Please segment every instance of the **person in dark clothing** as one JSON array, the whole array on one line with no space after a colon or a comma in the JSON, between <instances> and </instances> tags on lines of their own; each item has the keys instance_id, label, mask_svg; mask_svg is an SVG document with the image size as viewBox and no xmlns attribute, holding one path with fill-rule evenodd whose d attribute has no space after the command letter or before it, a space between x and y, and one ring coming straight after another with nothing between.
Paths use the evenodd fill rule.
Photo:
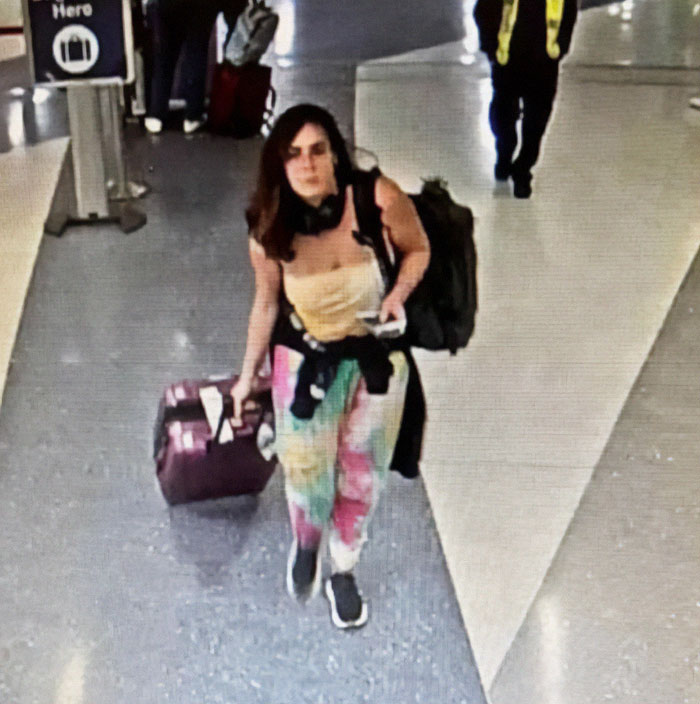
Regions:
<instances>
[{"instance_id":1,"label":"person in dark clothing","mask_svg":"<svg viewBox=\"0 0 700 704\"><path fill-rule=\"evenodd\" d=\"M145 126L148 131L154 133L160 132L168 112L168 108L176 67L181 53L183 54L182 69L183 90L186 106L183 128L186 133L194 132L204 124L204 108L208 51L211 33L219 12L224 12L227 23L232 27L236 18L245 7L247 0L151 0L147 6L147 19L152 35L152 47L150 97Z\"/></svg>"},{"instance_id":2,"label":"person in dark clothing","mask_svg":"<svg viewBox=\"0 0 700 704\"><path fill-rule=\"evenodd\" d=\"M474 10L474 17L479 30L480 48L491 61L493 94L489 115L490 125L495 138L497 157L494 171L496 180L503 181L513 178L515 198L528 198L531 194L532 169L539 155L541 141L551 114L557 89L559 63L568 51L577 15L577 0L478 0ZM517 157L513 160L518 141L516 126L521 113L521 100L522 104L521 145Z\"/></svg>"}]
</instances>

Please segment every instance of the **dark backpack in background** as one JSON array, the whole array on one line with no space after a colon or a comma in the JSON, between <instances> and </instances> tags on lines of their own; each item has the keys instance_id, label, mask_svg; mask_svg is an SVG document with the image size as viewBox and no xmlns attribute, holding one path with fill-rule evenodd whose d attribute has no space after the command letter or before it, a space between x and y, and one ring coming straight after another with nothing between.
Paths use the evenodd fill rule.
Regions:
<instances>
[{"instance_id":1,"label":"dark backpack in background","mask_svg":"<svg viewBox=\"0 0 700 704\"><path fill-rule=\"evenodd\" d=\"M238 13L232 25L233 17L228 17L224 14L229 30L224 45L224 58L234 65L241 66L252 63L258 63L266 52L274 38L279 22L279 15L266 5L265 0L249 0L246 7Z\"/></svg>"},{"instance_id":2,"label":"dark backpack in background","mask_svg":"<svg viewBox=\"0 0 700 704\"><path fill-rule=\"evenodd\" d=\"M432 350L449 350L451 354L466 346L473 332L477 307L476 251L473 239L473 216L470 208L453 202L444 182L439 179L425 180L420 194L409 194L429 239L431 248L430 262L423 278L406 302L407 337L411 346ZM376 168L368 172L356 171L354 183L354 201L361 233L371 238L388 286L393 286L398 273L400 261L392 262L393 258L387 250L382 231L380 211L374 200L375 182L380 173Z\"/></svg>"}]
</instances>

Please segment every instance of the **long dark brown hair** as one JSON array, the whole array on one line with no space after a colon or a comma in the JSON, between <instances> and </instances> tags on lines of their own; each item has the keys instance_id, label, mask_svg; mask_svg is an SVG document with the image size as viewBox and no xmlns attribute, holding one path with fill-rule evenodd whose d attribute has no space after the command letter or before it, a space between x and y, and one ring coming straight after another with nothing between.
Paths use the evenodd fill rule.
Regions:
<instances>
[{"instance_id":1,"label":"long dark brown hair","mask_svg":"<svg viewBox=\"0 0 700 704\"><path fill-rule=\"evenodd\" d=\"M299 104L285 111L277 120L264 144L261 155L256 187L246 211L246 218L251 236L262 245L268 257L284 261L291 261L294 257L291 247L294 232L290 225L290 209L294 194L286 176L284 165L287 158L289 147L297 134L308 122L323 128L329 139L331 149L336 158L335 175L339 191L343 191L351 181L353 166L345 141L338 128L335 120L329 112L318 106L310 104Z\"/></svg>"}]
</instances>

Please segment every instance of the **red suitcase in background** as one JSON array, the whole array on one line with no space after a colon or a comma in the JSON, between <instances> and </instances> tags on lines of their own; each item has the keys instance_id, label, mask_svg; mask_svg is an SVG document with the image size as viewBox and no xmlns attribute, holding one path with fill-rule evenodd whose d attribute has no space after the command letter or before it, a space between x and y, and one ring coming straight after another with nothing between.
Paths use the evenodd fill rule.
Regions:
<instances>
[{"instance_id":1,"label":"red suitcase in background","mask_svg":"<svg viewBox=\"0 0 700 704\"><path fill-rule=\"evenodd\" d=\"M269 380L262 380L254 397L245 404L242 427L232 428L228 420L233 414L233 405L229 392L237 377L220 380L185 380L168 387L161 398L154 436L154 454L157 476L164 497L170 505L242 494L257 494L263 490L274 471L277 461L274 452L274 420Z\"/></svg>"},{"instance_id":2,"label":"red suitcase in background","mask_svg":"<svg viewBox=\"0 0 700 704\"><path fill-rule=\"evenodd\" d=\"M208 126L211 131L245 139L260 133L263 125L269 123L272 116L276 96L271 84L271 67L255 63L236 66L227 60L215 67L212 82L208 112ZM272 104L268 108L268 95Z\"/></svg>"}]
</instances>

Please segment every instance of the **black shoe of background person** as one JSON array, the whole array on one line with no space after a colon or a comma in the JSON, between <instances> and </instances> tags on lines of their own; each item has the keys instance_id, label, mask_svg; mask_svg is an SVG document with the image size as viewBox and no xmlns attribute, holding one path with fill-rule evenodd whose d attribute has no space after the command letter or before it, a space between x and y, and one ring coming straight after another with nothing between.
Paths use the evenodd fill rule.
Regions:
<instances>
[{"instance_id":1,"label":"black shoe of background person","mask_svg":"<svg viewBox=\"0 0 700 704\"><path fill-rule=\"evenodd\" d=\"M531 176L525 177L520 176L518 177L513 176L513 194L515 198L522 199L529 199L532 193L531 180Z\"/></svg>"},{"instance_id":2,"label":"black shoe of background person","mask_svg":"<svg viewBox=\"0 0 700 704\"><path fill-rule=\"evenodd\" d=\"M290 551L287 568L287 588L289 595L298 600L307 600L316 596L320 590L321 578L320 549L307 549L299 547L295 538Z\"/></svg>"},{"instance_id":3,"label":"black shoe of background person","mask_svg":"<svg viewBox=\"0 0 700 704\"><path fill-rule=\"evenodd\" d=\"M532 174L530 169L525 169L520 163L518 158L513 163L511 169L511 177L513 181L513 194L515 198L522 199L526 199L530 197L532 193L531 183L532 179Z\"/></svg>"},{"instance_id":4,"label":"black shoe of background person","mask_svg":"<svg viewBox=\"0 0 700 704\"><path fill-rule=\"evenodd\" d=\"M507 181L511 173L511 163L509 162L498 160L494 167L494 176L496 181Z\"/></svg>"},{"instance_id":5,"label":"black shoe of background person","mask_svg":"<svg viewBox=\"0 0 700 704\"><path fill-rule=\"evenodd\" d=\"M331 606L331 617L335 626L342 629L362 627L367 621L368 617L367 605L361 597L352 574L348 573L335 573L327 580L325 591Z\"/></svg>"}]
</instances>

